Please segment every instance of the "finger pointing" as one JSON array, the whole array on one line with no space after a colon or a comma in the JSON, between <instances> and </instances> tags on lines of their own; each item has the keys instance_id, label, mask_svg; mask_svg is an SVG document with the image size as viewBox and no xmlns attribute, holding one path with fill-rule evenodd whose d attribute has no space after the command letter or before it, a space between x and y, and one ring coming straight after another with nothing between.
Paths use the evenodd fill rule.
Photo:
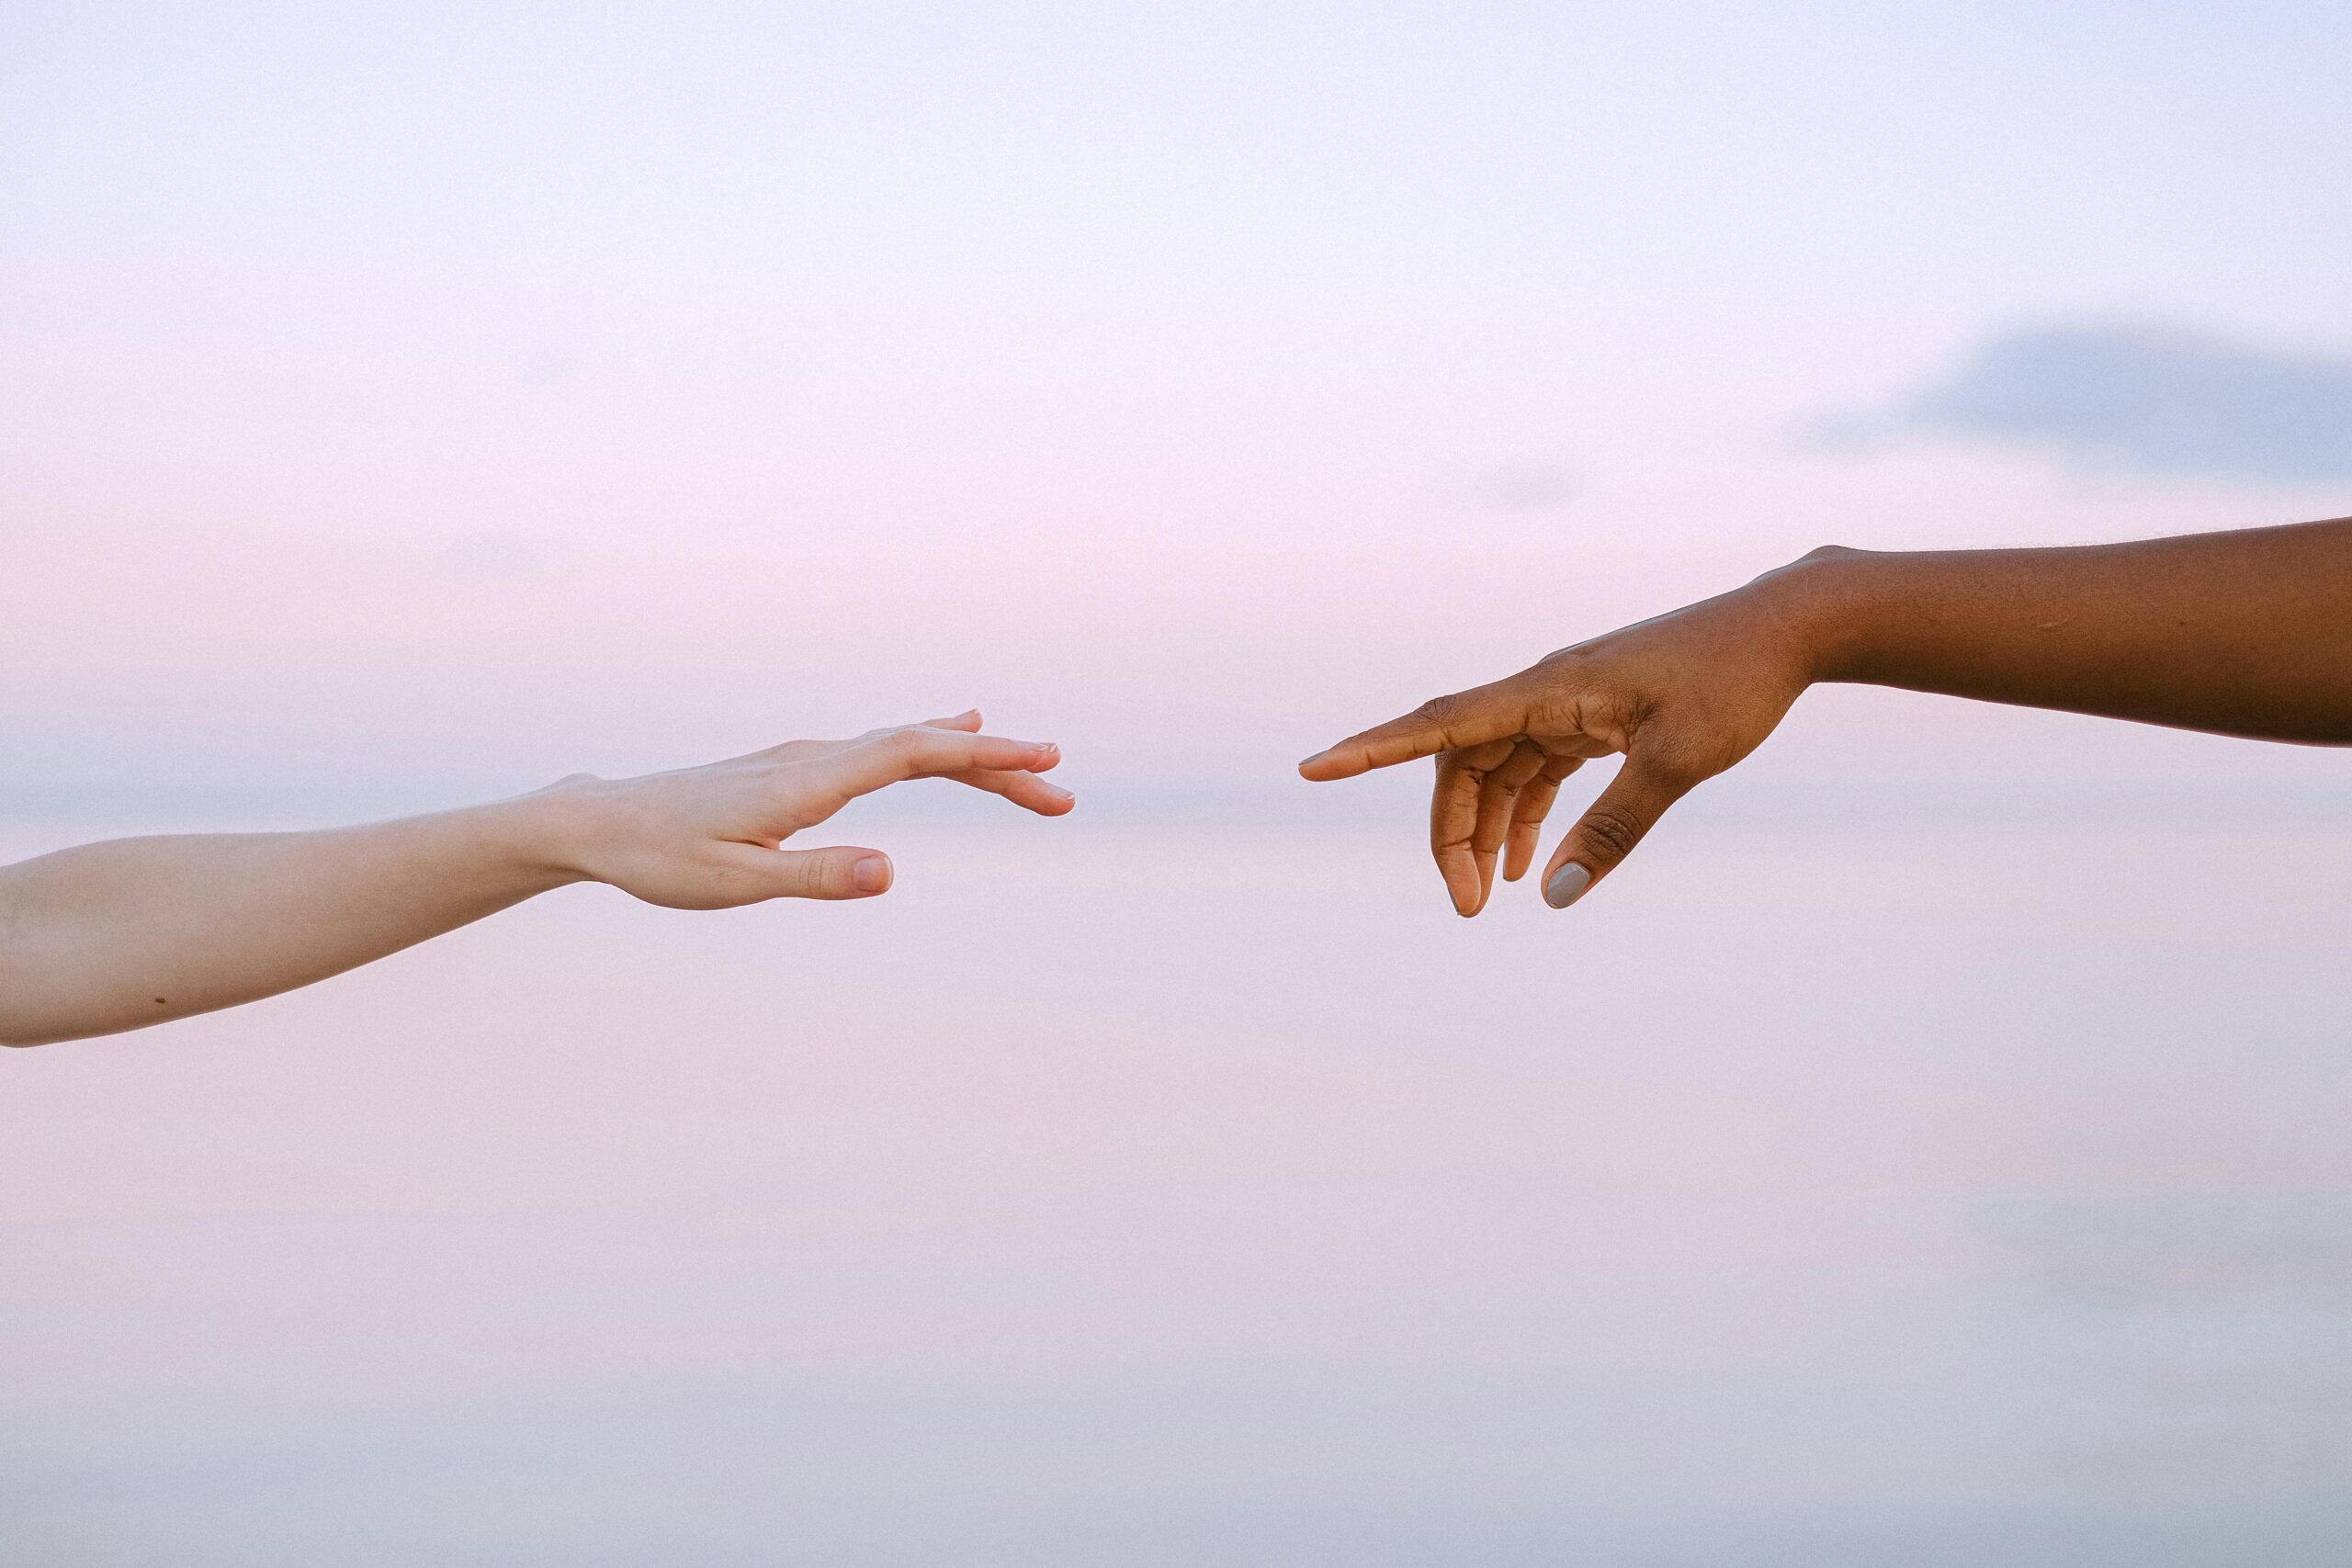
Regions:
<instances>
[{"instance_id":1,"label":"finger pointing","mask_svg":"<svg viewBox=\"0 0 2352 1568\"><path fill-rule=\"evenodd\" d=\"M1355 776L1366 772L1517 735L1525 728L1526 705L1513 682L1505 681L1432 699L1411 713L1344 739L1299 763L1299 773L1312 782L1325 782Z\"/></svg>"}]
</instances>

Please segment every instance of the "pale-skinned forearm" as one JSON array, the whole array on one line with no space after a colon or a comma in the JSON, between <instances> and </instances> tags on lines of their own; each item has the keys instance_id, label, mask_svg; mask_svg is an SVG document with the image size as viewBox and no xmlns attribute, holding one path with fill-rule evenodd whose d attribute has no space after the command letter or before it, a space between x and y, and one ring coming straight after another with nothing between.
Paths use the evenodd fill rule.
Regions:
<instances>
[{"instance_id":1,"label":"pale-skinned forearm","mask_svg":"<svg viewBox=\"0 0 2352 1568\"><path fill-rule=\"evenodd\" d=\"M1810 639L1815 679L1884 685L2261 739L2352 745L2352 519L2114 545L2062 548L1898 553L1824 550L1756 585L1779 599Z\"/></svg>"},{"instance_id":2,"label":"pale-skinned forearm","mask_svg":"<svg viewBox=\"0 0 2352 1568\"><path fill-rule=\"evenodd\" d=\"M134 839L85 846L0 870L0 1044L28 1045L126 1030L241 1003L320 980L481 919L567 882L606 883L649 903L681 909L727 909L775 898L858 899L887 892L894 875L887 854L851 845L786 849L786 841L859 797L915 778L950 780L1050 818L1070 810L1074 796L1039 776L1060 761L1057 746L984 734L978 711L880 729L846 740L797 740L700 766L615 780L577 773L542 791L503 802L366 827L318 832Z\"/></svg>"},{"instance_id":3,"label":"pale-skinned forearm","mask_svg":"<svg viewBox=\"0 0 2352 1568\"><path fill-rule=\"evenodd\" d=\"M579 876L558 864L547 797L530 797L387 823L315 832L146 837L81 846L0 870L0 1043L27 1045L116 1032L227 1007L313 983L481 919Z\"/></svg>"}]
</instances>

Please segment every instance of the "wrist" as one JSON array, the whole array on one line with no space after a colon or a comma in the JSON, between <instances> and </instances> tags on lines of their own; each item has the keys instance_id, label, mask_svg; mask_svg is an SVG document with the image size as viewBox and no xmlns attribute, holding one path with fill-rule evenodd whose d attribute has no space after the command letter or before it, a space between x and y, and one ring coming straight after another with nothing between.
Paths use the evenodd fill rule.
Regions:
<instances>
[{"instance_id":1,"label":"wrist","mask_svg":"<svg viewBox=\"0 0 2352 1568\"><path fill-rule=\"evenodd\" d=\"M597 878L589 864L589 852L599 837L590 820L595 811L582 784L568 780L531 794L472 808L489 841L491 853L522 884L536 892Z\"/></svg>"},{"instance_id":2,"label":"wrist","mask_svg":"<svg viewBox=\"0 0 2352 1568\"><path fill-rule=\"evenodd\" d=\"M1880 553L1826 545L1758 579L1748 586L1767 606L1806 683L1851 682L1867 678L1859 673L1868 647L1867 583Z\"/></svg>"}]
</instances>

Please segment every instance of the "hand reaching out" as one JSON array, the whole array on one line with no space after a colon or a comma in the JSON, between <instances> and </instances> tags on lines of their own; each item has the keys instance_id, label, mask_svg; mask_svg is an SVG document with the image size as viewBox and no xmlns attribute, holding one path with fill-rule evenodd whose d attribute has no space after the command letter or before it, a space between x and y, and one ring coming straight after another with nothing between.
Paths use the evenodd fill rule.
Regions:
<instances>
[{"instance_id":1,"label":"hand reaching out","mask_svg":"<svg viewBox=\"0 0 2352 1568\"><path fill-rule=\"evenodd\" d=\"M1772 603L1743 589L1560 650L1502 681L1432 699L1409 714L1345 739L1299 764L1309 781L1336 781L1430 755L1438 759L1430 812L1430 848L1457 912L1476 915L1491 895L1498 857L1505 881L1521 878L1533 860L1542 827L1563 781L1589 759L1623 752L1624 765L1560 842L1542 883L1547 902L1564 908L1615 867L1675 801L1702 781L1739 762L1769 735L1812 678L1802 640Z\"/></svg>"},{"instance_id":2,"label":"hand reaching out","mask_svg":"<svg viewBox=\"0 0 2352 1568\"><path fill-rule=\"evenodd\" d=\"M781 841L828 818L854 798L899 782L932 777L949 779L1006 798L1043 816L1062 816L1075 804L1071 794L1037 776L1061 761L1057 746L978 734L982 716L975 710L955 717L876 730L846 741L798 740L721 762L615 782L576 774L541 794L560 797L566 825L560 833L569 868L583 878L610 883L650 903L678 908L719 909L782 897L842 899L875 896L890 886L893 867L881 851L852 847L784 851Z\"/></svg>"},{"instance_id":3,"label":"hand reaching out","mask_svg":"<svg viewBox=\"0 0 2352 1568\"><path fill-rule=\"evenodd\" d=\"M937 776L992 793L1046 817L1069 812L1074 797L1039 776L1060 761L1056 746L979 734L979 714L881 730L846 741L797 741L710 765L612 782L582 774L516 799L362 827L299 833L180 835L88 844L0 869L0 1044L31 1044L140 1027L266 997L364 964L569 883L603 880L656 905L707 910L783 897L857 899L887 891L893 870L882 852L852 846L787 851L785 840L827 819L853 798L905 780Z\"/></svg>"},{"instance_id":4,"label":"hand reaching out","mask_svg":"<svg viewBox=\"0 0 2352 1568\"><path fill-rule=\"evenodd\" d=\"M1556 652L1511 678L1430 701L1411 714L1344 740L1299 765L1308 780L1337 780L1427 755L1438 757L1430 843L1456 908L1466 917L1485 906L1499 854L1506 880L1523 875L1561 781L1589 757L1623 752L1625 763L1555 851L1542 885L1548 903L1565 908L1612 870L1682 794L1752 752L1814 681L1871 683L2271 740L2352 746L2352 517L2313 523L2091 547L1882 553L1826 547L1730 592Z\"/></svg>"},{"instance_id":5,"label":"hand reaching out","mask_svg":"<svg viewBox=\"0 0 2352 1568\"><path fill-rule=\"evenodd\" d=\"M1866 682L2277 740L2352 746L2352 518L2290 526L2059 549L1881 553L1826 548L1725 594L1555 652L1513 677L1430 701L1411 714L1348 739L1300 764L1309 780L1336 780L1420 757L1436 757L1430 843L1456 910L1482 909L1496 878L1524 875L1561 782L1589 758L1622 752L1625 763L1555 850L1542 882L1548 903L1565 908L1610 874L1682 794L1751 753L1813 681ZM366 963L573 881L602 880L661 906L712 909L788 897L845 900L887 891L892 868L876 849L783 847L859 795L907 779L944 777L1057 817L1073 798L1039 776L1059 761L1056 747L981 734L977 712L837 741L797 741L708 766L613 782L580 775L514 800L356 828L294 833L175 835L84 845L0 869L0 1044L27 1044L130 1029L266 997Z\"/></svg>"}]
</instances>

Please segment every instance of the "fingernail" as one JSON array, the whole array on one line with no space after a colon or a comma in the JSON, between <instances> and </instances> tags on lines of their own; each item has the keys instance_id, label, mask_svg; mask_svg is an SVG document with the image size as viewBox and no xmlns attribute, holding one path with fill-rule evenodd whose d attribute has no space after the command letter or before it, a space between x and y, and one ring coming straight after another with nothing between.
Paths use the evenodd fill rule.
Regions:
<instances>
[{"instance_id":1,"label":"fingernail","mask_svg":"<svg viewBox=\"0 0 2352 1568\"><path fill-rule=\"evenodd\" d=\"M891 869L887 857L876 855L863 858L854 864L852 876L853 886L858 893L869 895L879 894L890 886Z\"/></svg>"},{"instance_id":2,"label":"fingernail","mask_svg":"<svg viewBox=\"0 0 2352 1568\"><path fill-rule=\"evenodd\" d=\"M1328 750L1317 752L1300 761L1296 765L1302 769L1312 764L1328 754Z\"/></svg>"},{"instance_id":3,"label":"fingernail","mask_svg":"<svg viewBox=\"0 0 2352 1568\"><path fill-rule=\"evenodd\" d=\"M1591 874L1586 867L1574 862L1562 866L1548 878L1544 886L1544 893L1546 903L1555 908L1565 908L1574 903L1588 888L1591 881Z\"/></svg>"}]
</instances>

